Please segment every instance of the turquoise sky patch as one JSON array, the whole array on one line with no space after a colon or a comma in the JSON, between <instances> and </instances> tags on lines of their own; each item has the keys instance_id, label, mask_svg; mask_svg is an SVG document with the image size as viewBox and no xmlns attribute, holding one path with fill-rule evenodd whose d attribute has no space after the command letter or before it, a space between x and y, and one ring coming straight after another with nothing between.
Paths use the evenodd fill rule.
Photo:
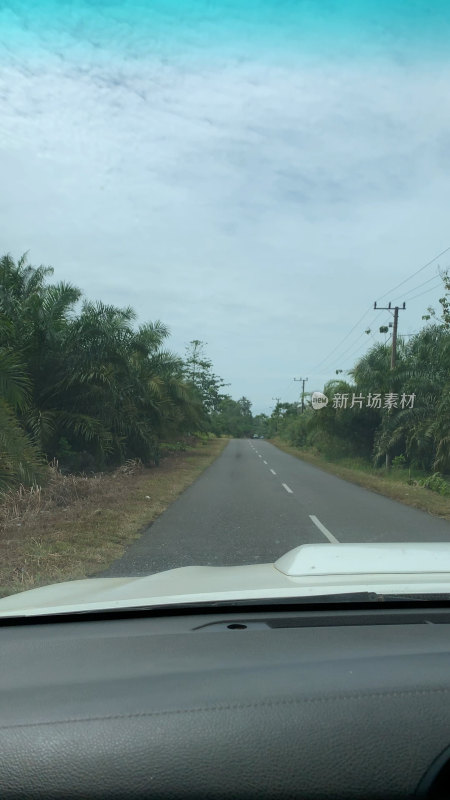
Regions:
<instances>
[{"instance_id":1,"label":"turquoise sky patch","mask_svg":"<svg viewBox=\"0 0 450 800\"><path fill-rule=\"evenodd\" d=\"M401 60L446 57L450 31L450 10L448 2L428 2L424 0L193 0L152 0L148 2L109 0L75 1L53 0L31 3L26 0L10 0L0 6L1 38L4 47L28 51L29 55L46 50L82 59L84 47L98 51L99 58L106 52L113 58L121 55L130 59L143 59L152 57L214 59L232 56L243 59L279 58L283 61L317 57L335 59L362 59L386 57Z\"/></svg>"}]
</instances>

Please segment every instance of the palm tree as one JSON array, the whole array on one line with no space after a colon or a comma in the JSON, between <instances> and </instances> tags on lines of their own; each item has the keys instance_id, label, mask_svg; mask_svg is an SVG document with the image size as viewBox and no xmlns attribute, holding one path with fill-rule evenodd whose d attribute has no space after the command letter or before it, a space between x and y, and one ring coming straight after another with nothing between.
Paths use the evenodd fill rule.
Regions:
<instances>
[{"instance_id":1,"label":"palm tree","mask_svg":"<svg viewBox=\"0 0 450 800\"><path fill-rule=\"evenodd\" d=\"M29 381L23 366L13 352L4 347L0 347L0 491L4 491L12 486L22 483L29 485L35 483L42 482L45 478L45 466L44 461L36 446L20 425L16 413L26 406L29 394ZM3 328L0 318L0 336Z\"/></svg>"},{"instance_id":2,"label":"palm tree","mask_svg":"<svg viewBox=\"0 0 450 800\"><path fill-rule=\"evenodd\" d=\"M390 371L390 350L384 345L377 345L359 360L352 373L359 390L389 392L416 396L412 408L394 408L389 412L381 411L375 438L374 454L375 462L379 464L386 452L404 455L412 463L426 470L449 470L450 417L448 400L450 387L450 334L443 325L434 324L424 328L407 343L399 341L395 371Z\"/></svg>"},{"instance_id":3,"label":"palm tree","mask_svg":"<svg viewBox=\"0 0 450 800\"><path fill-rule=\"evenodd\" d=\"M135 312L130 307L122 309L103 303L83 302L80 309L81 291L68 283L47 284L46 279L54 272L50 267L29 267L25 254L16 264L9 254L0 259L0 349L3 360L0 364L0 397L3 402L3 431L9 430L9 449L17 454L26 444L30 466L40 450L49 459L63 455L69 466L76 468L83 452L89 454L99 468L137 455L148 463L158 459L159 443L164 438L178 437L205 424L205 408L194 388L186 379L184 362L163 347L170 332L161 321L135 327ZM4 466L4 481L8 481L11 467Z\"/></svg>"}]
</instances>

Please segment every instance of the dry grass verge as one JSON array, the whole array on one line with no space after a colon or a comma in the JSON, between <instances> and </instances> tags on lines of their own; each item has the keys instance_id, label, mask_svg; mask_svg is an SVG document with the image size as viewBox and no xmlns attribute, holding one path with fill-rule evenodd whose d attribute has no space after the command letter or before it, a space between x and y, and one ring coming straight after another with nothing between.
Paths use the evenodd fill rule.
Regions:
<instances>
[{"instance_id":1,"label":"dry grass verge","mask_svg":"<svg viewBox=\"0 0 450 800\"><path fill-rule=\"evenodd\" d=\"M393 469L388 473L377 474L375 470L368 467L347 466L337 462L332 462L319 455L288 445L276 438L270 442L285 452L339 477L403 503L425 511L433 515L450 521L450 499L421 486L407 484L407 472Z\"/></svg>"},{"instance_id":2,"label":"dry grass verge","mask_svg":"<svg viewBox=\"0 0 450 800\"><path fill-rule=\"evenodd\" d=\"M28 490L22 489L7 496L0 506L0 596L66 580L83 578L107 568L113 561L123 555L125 549L144 527L154 521L182 491L188 487L219 455L227 443L228 439L212 439L162 461L158 468L148 469L136 462L130 462L112 473L93 477L65 476L53 468L51 481L44 489Z\"/></svg>"}]
</instances>

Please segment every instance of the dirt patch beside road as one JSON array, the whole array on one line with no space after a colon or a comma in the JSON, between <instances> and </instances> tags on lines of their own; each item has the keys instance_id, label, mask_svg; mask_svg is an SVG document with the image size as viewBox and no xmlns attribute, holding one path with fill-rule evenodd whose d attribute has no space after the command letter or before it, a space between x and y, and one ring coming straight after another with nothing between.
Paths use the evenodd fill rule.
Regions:
<instances>
[{"instance_id":1,"label":"dirt patch beside road","mask_svg":"<svg viewBox=\"0 0 450 800\"><path fill-rule=\"evenodd\" d=\"M67 580L84 578L108 568L111 563L122 556L127 546L152 522L220 455L229 440L217 438L197 445L163 460L158 468L147 469L132 461L112 473L94 477L64 476L54 471L51 481L44 489L34 491L24 490L10 495L5 503L0 505L0 596Z\"/></svg>"}]
</instances>

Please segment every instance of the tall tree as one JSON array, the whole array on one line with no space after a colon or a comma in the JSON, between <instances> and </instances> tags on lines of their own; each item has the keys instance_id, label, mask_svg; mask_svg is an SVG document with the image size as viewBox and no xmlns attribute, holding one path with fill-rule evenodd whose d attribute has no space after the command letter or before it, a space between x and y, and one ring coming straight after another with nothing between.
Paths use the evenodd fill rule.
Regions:
<instances>
[{"instance_id":1,"label":"tall tree","mask_svg":"<svg viewBox=\"0 0 450 800\"><path fill-rule=\"evenodd\" d=\"M197 339L191 341L186 348L185 363L185 369L184 374L186 379L194 388L203 406L206 415L209 415L218 410L223 396L221 390L228 385L218 376L214 374L212 361L205 354L206 343Z\"/></svg>"},{"instance_id":2,"label":"tall tree","mask_svg":"<svg viewBox=\"0 0 450 800\"><path fill-rule=\"evenodd\" d=\"M204 416L203 406L194 388L186 379L184 361L164 348L169 330L159 321L136 327L134 311L130 308L121 309L102 303L83 302L80 290L67 283L49 284L48 279L53 272L50 268L29 266L25 255L16 264L9 254L0 259L0 400L2 404L2 452L10 451L7 462L2 458L4 481L11 483L13 472L30 482L40 469L39 451L47 458L56 457L73 469L81 468L89 456L91 466L102 467L137 455L147 462L158 460L159 443L163 438L180 436L190 430L196 430ZM37 457L34 474L30 466Z\"/></svg>"}]
</instances>

